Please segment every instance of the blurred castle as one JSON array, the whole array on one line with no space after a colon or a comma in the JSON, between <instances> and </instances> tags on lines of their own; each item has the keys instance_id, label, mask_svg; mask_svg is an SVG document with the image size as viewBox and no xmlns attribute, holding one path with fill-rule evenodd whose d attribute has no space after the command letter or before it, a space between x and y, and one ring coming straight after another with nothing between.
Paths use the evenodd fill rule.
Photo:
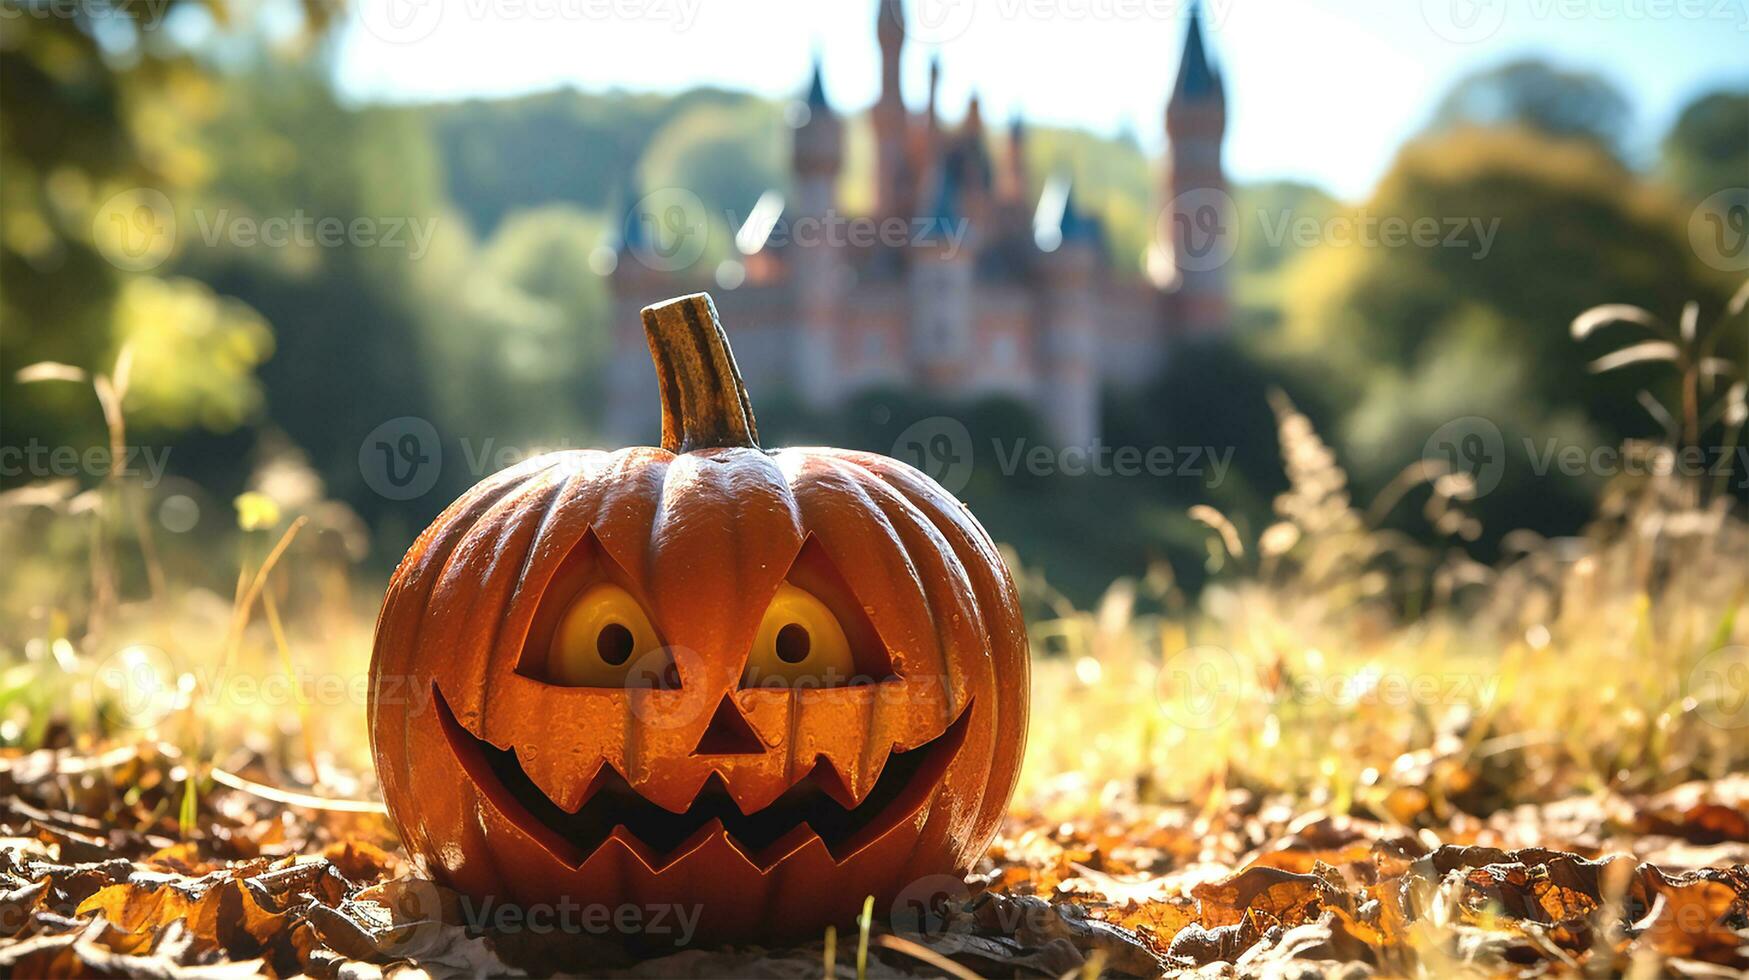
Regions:
<instances>
[{"instance_id":1,"label":"blurred castle","mask_svg":"<svg viewBox=\"0 0 1749 980\"><path fill-rule=\"evenodd\" d=\"M957 131L944 129L935 107L939 62L932 66L927 107L912 113L899 95L903 13L900 0L882 0L876 23L883 64L880 96L871 111L876 145L875 213L852 217L838 211L836 190L844 157L843 123L825 99L818 63L802 109L793 113L794 200L769 192L760 199L735 238L741 259L715 271L664 271L665 263L651 260L649 235L662 233L662 214L633 214L612 277L616 336L608 421L611 436L632 442L654 426L656 395L638 310L668 296L701 289L713 291L747 381L754 391L788 390L807 407L830 409L858 391L880 386L921 388L963 398L1006 395L1031 406L1059 445L1090 445L1099 435L1101 390L1141 385L1158 375L1175 338L1223 330L1229 319L1229 285L1220 263L1185 260L1220 253L1226 183L1221 157L1226 109L1222 79L1209 60L1196 5L1191 10L1176 79L1166 110L1167 160L1159 198L1159 237L1146 256L1114 263L1099 220L1081 211L1065 179L1053 177L1035 202L1030 196L1023 126L1014 121L999 160L989 151L976 95Z\"/></svg>"}]
</instances>

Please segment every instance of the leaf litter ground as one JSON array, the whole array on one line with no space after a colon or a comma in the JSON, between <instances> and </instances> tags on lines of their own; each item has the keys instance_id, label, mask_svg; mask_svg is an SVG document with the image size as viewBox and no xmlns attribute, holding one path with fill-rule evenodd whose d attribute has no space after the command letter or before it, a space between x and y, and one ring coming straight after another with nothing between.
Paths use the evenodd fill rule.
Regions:
<instances>
[{"instance_id":1,"label":"leaf litter ground","mask_svg":"<svg viewBox=\"0 0 1749 980\"><path fill-rule=\"evenodd\" d=\"M1605 794L1503 810L1484 820L1461 815L1436 828L1322 812L1288 800L1230 791L1215 809L1108 802L1097 817L1059 823L1021 804L962 891L949 887L935 908L894 921L876 913L864 975L1297 977L1455 974L1540 976L1587 972L1735 977L1749 967L1749 777L1733 777L1644 797ZM0 973L12 976L224 976L256 974L365 978L419 972L435 975L821 976L827 939L792 948L631 950L603 934L476 927L456 895L416 877L381 815L312 810L218 785L190 800L173 760L144 745L96 757L46 749L0 759ZM856 977L858 935L838 935L832 953L836 976Z\"/></svg>"}]
</instances>

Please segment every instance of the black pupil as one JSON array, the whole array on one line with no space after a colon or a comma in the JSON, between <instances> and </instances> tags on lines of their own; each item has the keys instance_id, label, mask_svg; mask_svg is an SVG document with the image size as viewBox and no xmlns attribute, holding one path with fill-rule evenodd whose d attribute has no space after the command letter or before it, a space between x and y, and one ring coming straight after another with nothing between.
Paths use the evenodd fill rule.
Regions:
<instances>
[{"instance_id":1,"label":"black pupil","mask_svg":"<svg viewBox=\"0 0 1749 980\"><path fill-rule=\"evenodd\" d=\"M799 624L792 623L782 627L775 640L775 650L778 657L786 663L797 664L807 659L810 649L810 637L806 629Z\"/></svg>"},{"instance_id":2,"label":"black pupil","mask_svg":"<svg viewBox=\"0 0 1749 980\"><path fill-rule=\"evenodd\" d=\"M618 623L609 623L600 630L596 644L598 653L602 660L610 665L616 666L624 664L629 658L633 650L634 642L632 634L625 626Z\"/></svg>"}]
</instances>

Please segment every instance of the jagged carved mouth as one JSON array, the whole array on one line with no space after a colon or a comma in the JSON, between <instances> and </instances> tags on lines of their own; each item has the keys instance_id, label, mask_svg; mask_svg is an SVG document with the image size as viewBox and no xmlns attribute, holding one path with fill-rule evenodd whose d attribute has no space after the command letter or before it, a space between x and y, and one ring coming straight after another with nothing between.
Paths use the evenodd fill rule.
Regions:
<instances>
[{"instance_id":1,"label":"jagged carved mouth","mask_svg":"<svg viewBox=\"0 0 1749 980\"><path fill-rule=\"evenodd\" d=\"M675 813L644 798L612 766L603 766L577 811L566 811L541 791L517 761L515 748L501 749L465 730L440 690L434 685L434 704L447 741L471 779L506 818L538 840L554 857L578 867L611 837L621 837L658 871L719 830L756 866L765 870L817 836L835 861L842 862L919 810L963 744L971 715L970 702L940 736L912 749L890 753L874 786L860 803L846 806L849 795L837 773L822 759L771 804L750 814L741 812L720 775L713 772L685 812Z\"/></svg>"}]
</instances>

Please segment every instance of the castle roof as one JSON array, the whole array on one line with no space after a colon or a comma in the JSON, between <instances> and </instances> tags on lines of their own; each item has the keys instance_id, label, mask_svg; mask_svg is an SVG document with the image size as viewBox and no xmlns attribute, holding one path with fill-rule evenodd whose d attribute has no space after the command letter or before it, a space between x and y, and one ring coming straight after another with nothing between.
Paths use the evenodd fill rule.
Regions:
<instances>
[{"instance_id":1,"label":"castle roof","mask_svg":"<svg viewBox=\"0 0 1749 980\"><path fill-rule=\"evenodd\" d=\"M1100 247L1103 242L1103 223L1098 217L1086 213L1078 206L1073 197L1072 182L1065 190L1059 230L1063 244L1085 244Z\"/></svg>"},{"instance_id":2,"label":"castle roof","mask_svg":"<svg viewBox=\"0 0 1749 980\"><path fill-rule=\"evenodd\" d=\"M1221 95L1221 84L1218 74L1211 65L1203 37L1200 14L1200 3L1192 3L1183 50L1174 89L1174 97L1202 98Z\"/></svg>"},{"instance_id":3,"label":"castle roof","mask_svg":"<svg viewBox=\"0 0 1749 980\"><path fill-rule=\"evenodd\" d=\"M632 252L647 248L649 244L645 223L635 211L642 197L636 175L634 173L629 175L620 189L618 209L620 216L620 238L619 247L621 251Z\"/></svg>"},{"instance_id":4,"label":"castle roof","mask_svg":"<svg viewBox=\"0 0 1749 980\"><path fill-rule=\"evenodd\" d=\"M817 53L814 60L812 76L806 98L806 102L810 109L817 113L822 110L829 110L829 105L824 92L823 83L823 69L821 59Z\"/></svg>"}]
</instances>

